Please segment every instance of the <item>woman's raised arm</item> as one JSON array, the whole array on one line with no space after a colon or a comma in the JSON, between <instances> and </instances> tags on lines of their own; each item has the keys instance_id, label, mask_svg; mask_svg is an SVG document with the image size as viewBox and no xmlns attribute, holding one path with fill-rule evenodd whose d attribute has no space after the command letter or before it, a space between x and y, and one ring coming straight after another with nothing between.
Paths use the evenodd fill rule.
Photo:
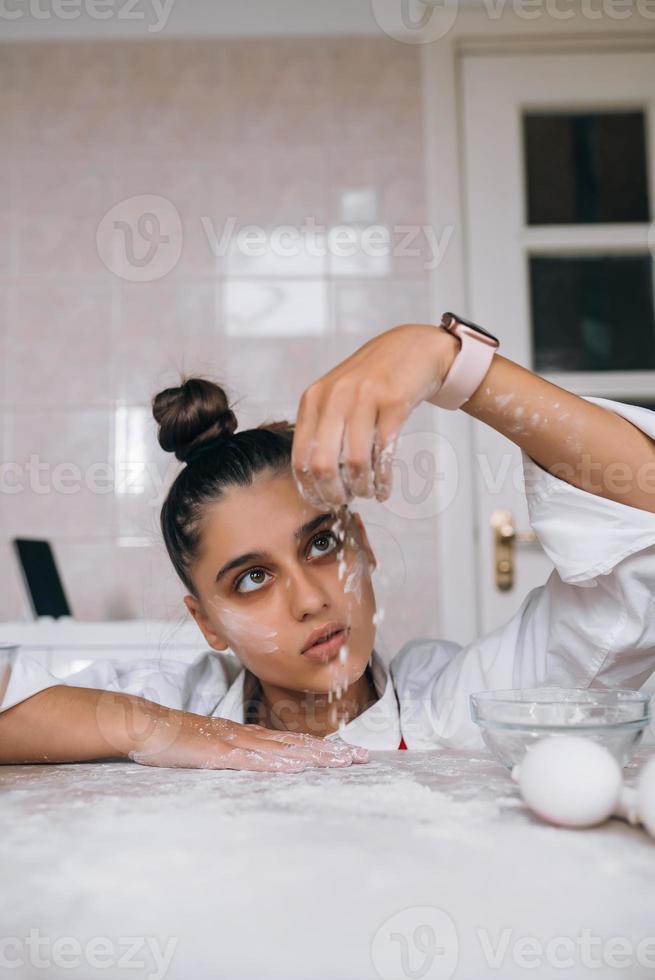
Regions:
<instances>
[{"instance_id":1,"label":"woman's raised arm","mask_svg":"<svg viewBox=\"0 0 655 980\"><path fill-rule=\"evenodd\" d=\"M561 479L584 490L645 511L655 512L655 441L624 418L551 383L500 355L496 355L484 381L461 410L488 424L514 442L542 467Z\"/></svg>"},{"instance_id":2,"label":"woman's raised arm","mask_svg":"<svg viewBox=\"0 0 655 980\"><path fill-rule=\"evenodd\" d=\"M297 419L292 461L294 474L302 493L314 504L343 505L356 495L386 500L391 490L391 463L396 439L405 421L419 402L434 400L460 347L457 337L431 324L403 324L375 337L309 387L302 396ZM559 478L591 493L655 513L655 441L624 418L550 383L497 353L482 383L461 409L492 426L522 448L533 460Z\"/></svg>"}]
</instances>

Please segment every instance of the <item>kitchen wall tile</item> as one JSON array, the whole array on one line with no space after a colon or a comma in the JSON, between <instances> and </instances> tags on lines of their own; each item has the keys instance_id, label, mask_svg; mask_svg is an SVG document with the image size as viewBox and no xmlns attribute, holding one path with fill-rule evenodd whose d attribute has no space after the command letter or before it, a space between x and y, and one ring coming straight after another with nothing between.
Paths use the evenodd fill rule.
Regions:
<instances>
[{"instance_id":1,"label":"kitchen wall tile","mask_svg":"<svg viewBox=\"0 0 655 980\"><path fill-rule=\"evenodd\" d=\"M125 85L122 59L119 46L98 42L77 42L21 43L18 54L19 110L22 136L24 140L37 144L93 142L111 145L120 138L128 92Z\"/></svg>"},{"instance_id":2,"label":"kitchen wall tile","mask_svg":"<svg viewBox=\"0 0 655 980\"><path fill-rule=\"evenodd\" d=\"M19 167L17 203L18 270L21 275L43 277L61 276L99 278L106 282L110 274L100 260L96 248L96 235L99 223L114 201L111 158L99 144L79 146L56 146L44 154L40 148L25 144L15 164Z\"/></svg>"},{"instance_id":3,"label":"kitchen wall tile","mask_svg":"<svg viewBox=\"0 0 655 980\"><path fill-rule=\"evenodd\" d=\"M166 233L166 209L173 207L178 215L182 230L182 239L179 259L165 276L166 280L188 278L196 279L214 277L225 270L223 238L233 207L233 191L234 177L231 158L210 154L196 156L190 167L188 152L182 152L180 143L174 150L163 152L153 148L125 149L116 152L114 164L115 182L115 205L127 199L144 197L142 213L153 213L162 230L144 226L144 235L137 228L132 235L132 250L141 258L151 246L155 234ZM161 197L161 203L152 200Z\"/></svg>"},{"instance_id":4,"label":"kitchen wall tile","mask_svg":"<svg viewBox=\"0 0 655 980\"><path fill-rule=\"evenodd\" d=\"M3 123L0 115L0 145L3 149L0 159L0 227L2 231L0 238L0 282L16 273L17 245L17 214L16 199L18 179L15 163L15 151L17 143L14 137L7 132L3 135Z\"/></svg>"},{"instance_id":5,"label":"kitchen wall tile","mask_svg":"<svg viewBox=\"0 0 655 980\"><path fill-rule=\"evenodd\" d=\"M326 357L320 338L264 338L260 339L244 338L238 343L228 346L225 367L225 374L229 387L237 396L246 400L256 397L259 403L289 401L297 403L303 390L314 380L333 366Z\"/></svg>"},{"instance_id":6,"label":"kitchen wall tile","mask_svg":"<svg viewBox=\"0 0 655 980\"><path fill-rule=\"evenodd\" d=\"M277 279L264 281L228 280L224 285L222 314L226 339L232 346L248 339L270 339L290 337L320 337L327 332L329 321L329 300L327 284L324 280L286 280Z\"/></svg>"},{"instance_id":7,"label":"kitchen wall tile","mask_svg":"<svg viewBox=\"0 0 655 980\"><path fill-rule=\"evenodd\" d=\"M219 301L216 284L200 282L186 283L160 282L156 283L124 283L121 290L121 312L114 353L115 379L115 396L125 402L148 404L160 388L178 384L181 374L215 375L222 368L223 352L219 328L217 305Z\"/></svg>"},{"instance_id":8,"label":"kitchen wall tile","mask_svg":"<svg viewBox=\"0 0 655 980\"><path fill-rule=\"evenodd\" d=\"M325 224L328 217L328 160L323 143L326 137L322 134L314 133L309 145L294 146L291 150L285 143L266 142L255 146L237 142L228 149L234 175L234 192L232 198L232 211L237 221L237 227L252 223L268 225L289 224L302 226L312 220L318 224Z\"/></svg>"},{"instance_id":9,"label":"kitchen wall tile","mask_svg":"<svg viewBox=\"0 0 655 980\"><path fill-rule=\"evenodd\" d=\"M229 95L228 115L231 139L236 141L296 147L319 143L333 127L334 102L330 85L334 67L327 47L320 39L306 39L300 44L290 39L236 40L227 46L230 81L227 88Z\"/></svg>"},{"instance_id":10,"label":"kitchen wall tile","mask_svg":"<svg viewBox=\"0 0 655 980\"><path fill-rule=\"evenodd\" d=\"M9 43L0 43L0 144L4 147L10 145L18 134L19 118L19 95L20 91L19 76L19 71L21 56L21 46Z\"/></svg>"},{"instance_id":11,"label":"kitchen wall tile","mask_svg":"<svg viewBox=\"0 0 655 980\"><path fill-rule=\"evenodd\" d=\"M121 405L116 408L114 415L113 450L113 465L116 473L115 495L116 533L121 538L128 537L152 545L159 542L161 537L159 515L167 490L181 467L174 454L163 451L157 442L157 425L149 406Z\"/></svg>"},{"instance_id":12,"label":"kitchen wall tile","mask_svg":"<svg viewBox=\"0 0 655 980\"><path fill-rule=\"evenodd\" d=\"M422 129L419 60L413 46L382 38L335 38L329 42L334 66L334 83L333 96L334 116L333 145L343 146L351 151L357 146L386 148L414 144Z\"/></svg>"},{"instance_id":13,"label":"kitchen wall tile","mask_svg":"<svg viewBox=\"0 0 655 980\"><path fill-rule=\"evenodd\" d=\"M12 372L9 367L8 357L9 337L9 290L0 280L0 405L9 407L8 386ZM2 437L2 431L0 427L0 441Z\"/></svg>"},{"instance_id":14,"label":"kitchen wall tile","mask_svg":"<svg viewBox=\"0 0 655 980\"><path fill-rule=\"evenodd\" d=\"M11 365L7 380L7 400L17 408L82 406L111 404L113 397L111 382L111 360L114 341L112 322L112 290L110 285L55 283L33 278L18 283L11 288L10 315L7 346Z\"/></svg>"},{"instance_id":15,"label":"kitchen wall tile","mask_svg":"<svg viewBox=\"0 0 655 980\"><path fill-rule=\"evenodd\" d=\"M430 307L429 284L422 280L413 281L403 280L394 281L389 280L382 282L357 281L353 282L336 282L331 285L336 336L349 344L355 343L359 344L393 326L409 322L430 322Z\"/></svg>"},{"instance_id":16,"label":"kitchen wall tile","mask_svg":"<svg viewBox=\"0 0 655 980\"><path fill-rule=\"evenodd\" d=\"M0 529L2 533L0 540L0 564L3 570L2 581L2 589L0 589L0 622L16 621L20 622L31 618L29 601L26 593L17 559L9 540L13 535L10 529L5 529L0 521Z\"/></svg>"},{"instance_id":17,"label":"kitchen wall tile","mask_svg":"<svg viewBox=\"0 0 655 980\"><path fill-rule=\"evenodd\" d=\"M85 409L72 411L19 412L14 415L10 429L11 447L9 459L20 467L21 492L6 501L7 519L18 536L100 536L113 533L113 493L110 448L110 413L102 410Z\"/></svg>"},{"instance_id":18,"label":"kitchen wall tile","mask_svg":"<svg viewBox=\"0 0 655 980\"><path fill-rule=\"evenodd\" d=\"M216 42L196 39L159 40L127 43L120 47L124 60L127 101L122 108L126 146L170 148L178 152L182 147L189 160L207 151L219 151L227 134L227 112L229 101L229 79L226 46Z\"/></svg>"},{"instance_id":19,"label":"kitchen wall tile","mask_svg":"<svg viewBox=\"0 0 655 980\"><path fill-rule=\"evenodd\" d=\"M155 619L186 620L188 616L182 600L185 591L175 574L171 563L162 547L121 546L115 539L93 541L56 540L54 547L67 593L76 618L83 620L105 620L143 618Z\"/></svg>"}]
</instances>

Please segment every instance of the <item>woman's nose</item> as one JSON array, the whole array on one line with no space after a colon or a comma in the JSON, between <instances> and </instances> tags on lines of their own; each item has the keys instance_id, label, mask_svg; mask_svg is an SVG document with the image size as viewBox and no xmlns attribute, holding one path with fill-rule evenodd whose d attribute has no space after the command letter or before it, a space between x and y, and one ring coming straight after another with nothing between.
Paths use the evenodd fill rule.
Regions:
<instances>
[{"instance_id":1,"label":"woman's nose","mask_svg":"<svg viewBox=\"0 0 655 980\"><path fill-rule=\"evenodd\" d=\"M307 615L314 615L330 605L329 595L321 583L319 577L306 570L299 570L287 574L285 581L292 615L297 619L301 620Z\"/></svg>"}]
</instances>

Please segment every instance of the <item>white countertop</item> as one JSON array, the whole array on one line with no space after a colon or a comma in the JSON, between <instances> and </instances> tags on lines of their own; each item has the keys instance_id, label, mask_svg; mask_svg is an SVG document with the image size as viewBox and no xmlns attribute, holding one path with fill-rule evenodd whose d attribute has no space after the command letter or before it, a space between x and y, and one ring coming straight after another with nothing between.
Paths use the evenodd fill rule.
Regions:
<instances>
[{"instance_id":1,"label":"white countertop","mask_svg":"<svg viewBox=\"0 0 655 980\"><path fill-rule=\"evenodd\" d=\"M105 648L138 648L177 646L190 646L206 648L207 644L195 622L188 616L175 621L137 620L86 622L67 617L55 619L51 617L41 617L36 620L24 622L0 622L0 643L11 643L27 648L37 647L68 648L92 647Z\"/></svg>"},{"instance_id":2,"label":"white countertop","mask_svg":"<svg viewBox=\"0 0 655 980\"><path fill-rule=\"evenodd\" d=\"M20 944L37 928L51 968L9 974L22 977L166 977L170 980L294 980L365 980L377 977L477 980L484 978L642 978L655 974L655 841L617 819L589 831L560 830L543 824L525 810L507 772L485 755L437 751L373 753L370 764L342 770L312 770L296 775L152 769L125 762L0 768L3 828L0 838L2 936L15 938L10 957L33 955ZM54 940L69 936L82 945L81 966L55 965ZM93 968L86 959L86 942L99 936L111 944L104 969ZM141 969L120 968L118 957L127 955L127 936L141 946L130 954ZM145 938L172 957L168 965L156 967ZM647 753L642 749L626 773L630 781ZM571 968L557 967L575 941Z\"/></svg>"},{"instance_id":3,"label":"white countertop","mask_svg":"<svg viewBox=\"0 0 655 980\"><path fill-rule=\"evenodd\" d=\"M196 623L190 617L175 622L147 620L84 622L65 617L55 620L49 617L42 617L32 622L0 622L0 644L14 645L38 660L55 675L62 678L87 666L95 660L106 659L125 661L154 658L190 662L207 649L208 645Z\"/></svg>"}]
</instances>

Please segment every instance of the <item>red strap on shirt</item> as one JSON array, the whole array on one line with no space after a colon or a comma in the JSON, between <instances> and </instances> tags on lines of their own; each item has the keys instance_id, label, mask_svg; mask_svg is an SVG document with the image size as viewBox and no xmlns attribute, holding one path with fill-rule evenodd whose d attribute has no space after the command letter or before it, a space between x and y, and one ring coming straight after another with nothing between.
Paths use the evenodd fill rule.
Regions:
<instances>
[{"instance_id":1,"label":"red strap on shirt","mask_svg":"<svg viewBox=\"0 0 655 980\"><path fill-rule=\"evenodd\" d=\"M401 740L398 749L401 750L407 750L407 745L406 745L403 737L401 735Z\"/></svg>"}]
</instances>

